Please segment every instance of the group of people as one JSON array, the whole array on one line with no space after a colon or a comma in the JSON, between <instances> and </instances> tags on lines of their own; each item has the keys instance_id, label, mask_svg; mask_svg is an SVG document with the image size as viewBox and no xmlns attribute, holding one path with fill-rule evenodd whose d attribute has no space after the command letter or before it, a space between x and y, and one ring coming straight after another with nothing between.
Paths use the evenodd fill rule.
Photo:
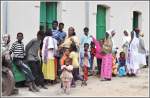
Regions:
<instances>
[{"instance_id":1,"label":"group of people","mask_svg":"<svg viewBox=\"0 0 150 98\"><path fill-rule=\"evenodd\" d=\"M124 32L125 38L123 39L123 43L121 48L124 49L118 54L120 54L118 59L117 54L117 47L114 47L113 42L114 42L113 37L116 33L114 29L106 31L105 38L98 40L93 36L89 35L89 28L87 27L83 28L84 34L79 39L77 36L74 27L69 27L67 35L63 30L64 28L64 23L58 23L58 21L53 21L52 25L52 29L49 29L45 32L40 30L37 34L37 37L28 42L24 50L24 45L22 41L23 39L23 33L19 32L17 35L17 41L13 43L9 51L10 56L13 52L13 62L25 75L27 83L28 82L30 91L39 91L39 87L47 89L46 85L58 83L60 79L61 87L68 95L70 91L70 87L76 87L76 80L81 80L81 86L86 86L89 74L98 75L102 81L110 81L112 78L112 76L116 76L118 74L120 76L136 76L139 69L140 64L146 65L146 58L144 54L146 52L142 38L140 37L140 33L139 29L135 28L131 33L131 38L126 30ZM4 36L7 37L9 36Z\"/></svg>"}]
</instances>

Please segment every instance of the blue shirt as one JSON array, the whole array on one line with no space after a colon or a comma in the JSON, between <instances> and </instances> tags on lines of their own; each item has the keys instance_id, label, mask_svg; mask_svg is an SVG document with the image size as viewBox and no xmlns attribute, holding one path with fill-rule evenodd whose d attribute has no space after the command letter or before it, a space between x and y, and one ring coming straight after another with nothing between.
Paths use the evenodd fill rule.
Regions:
<instances>
[{"instance_id":1,"label":"blue shirt","mask_svg":"<svg viewBox=\"0 0 150 98\"><path fill-rule=\"evenodd\" d=\"M64 40L66 36L66 32L61 31L57 30L58 31L53 31L53 38L55 38L58 42L59 43Z\"/></svg>"},{"instance_id":2,"label":"blue shirt","mask_svg":"<svg viewBox=\"0 0 150 98\"><path fill-rule=\"evenodd\" d=\"M88 43L90 47L90 44L92 40L92 39L89 35L87 36L84 34L85 35L81 36L80 41L81 46L84 46L84 43Z\"/></svg>"}]
</instances>

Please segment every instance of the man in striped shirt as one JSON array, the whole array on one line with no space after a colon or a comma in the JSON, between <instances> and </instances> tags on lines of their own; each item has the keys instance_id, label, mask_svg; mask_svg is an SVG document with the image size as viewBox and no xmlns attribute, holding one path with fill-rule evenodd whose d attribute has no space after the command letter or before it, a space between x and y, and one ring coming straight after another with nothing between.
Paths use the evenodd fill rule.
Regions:
<instances>
[{"instance_id":1,"label":"man in striped shirt","mask_svg":"<svg viewBox=\"0 0 150 98\"><path fill-rule=\"evenodd\" d=\"M23 37L23 33L19 32L17 35L17 41L13 43L9 53L10 53L10 56L13 52L13 63L20 68L23 73L25 74L26 78L26 80L29 84L29 90L35 92L35 91L39 91L39 90L36 86L34 81L35 79L33 75L32 76L32 72L28 66L29 65L27 65L23 62L25 58L25 56L24 45L22 41Z\"/></svg>"}]
</instances>

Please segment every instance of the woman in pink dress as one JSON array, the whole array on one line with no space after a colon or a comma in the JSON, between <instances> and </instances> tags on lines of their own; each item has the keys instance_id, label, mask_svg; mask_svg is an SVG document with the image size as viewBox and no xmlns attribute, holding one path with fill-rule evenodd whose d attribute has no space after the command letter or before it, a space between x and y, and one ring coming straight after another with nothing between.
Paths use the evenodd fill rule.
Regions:
<instances>
[{"instance_id":1,"label":"woman in pink dress","mask_svg":"<svg viewBox=\"0 0 150 98\"><path fill-rule=\"evenodd\" d=\"M104 81L111 80L112 76L112 42L110 34L106 32L106 36L104 42L101 52L102 56L102 60L101 71L101 80Z\"/></svg>"}]
</instances>

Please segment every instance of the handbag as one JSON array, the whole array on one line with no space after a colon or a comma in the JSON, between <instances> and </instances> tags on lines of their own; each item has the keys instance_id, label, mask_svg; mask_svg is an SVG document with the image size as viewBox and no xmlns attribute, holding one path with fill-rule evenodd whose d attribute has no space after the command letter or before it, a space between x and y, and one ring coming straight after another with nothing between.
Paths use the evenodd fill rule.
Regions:
<instances>
[{"instance_id":1,"label":"handbag","mask_svg":"<svg viewBox=\"0 0 150 98\"><path fill-rule=\"evenodd\" d=\"M104 54L106 54L110 53L110 47L108 45L104 44L102 48L102 49L101 53Z\"/></svg>"}]
</instances>

